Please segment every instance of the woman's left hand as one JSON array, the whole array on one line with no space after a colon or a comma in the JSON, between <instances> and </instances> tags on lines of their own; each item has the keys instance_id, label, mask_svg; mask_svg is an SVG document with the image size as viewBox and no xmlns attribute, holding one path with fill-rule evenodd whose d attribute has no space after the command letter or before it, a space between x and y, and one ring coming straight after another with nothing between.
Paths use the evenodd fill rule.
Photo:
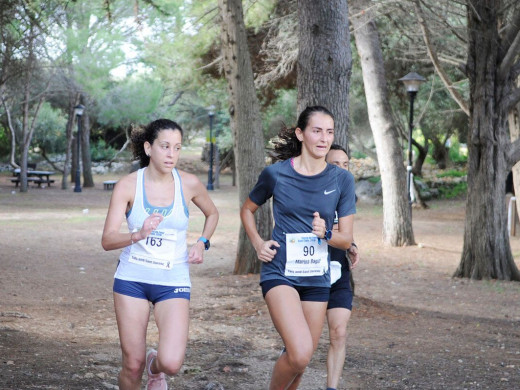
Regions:
<instances>
[{"instance_id":1,"label":"woman's left hand","mask_svg":"<svg viewBox=\"0 0 520 390\"><path fill-rule=\"evenodd\" d=\"M351 246L348 251L348 253L352 256L350 256L352 267L351 265L351 270L353 270L356 266L358 263L360 258L358 249L356 245L351 245Z\"/></svg>"},{"instance_id":2,"label":"woman's left hand","mask_svg":"<svg viewBox=\"0 0 520 390\"><path fill-rule=\"evenodd\" d=\"M199 264L203 263L203 254L205 249L204 244L202 241L197 241L191 248L189 252L188 263L193 264Z\"/></svg>"},{"instance_id":3,"label":"woman's left hand","mask_svg":"<svg viewBox=\"0 0 520 390\"><path fill-rule=\"evenodd\" d=\"M320 218L320 215L317 211L313 214L314 218L312 222L312 229L313 227L312 233L316 235L319 239L324 238L326 231L326 224L324 219Z\"/></svg>"}]
</instances>

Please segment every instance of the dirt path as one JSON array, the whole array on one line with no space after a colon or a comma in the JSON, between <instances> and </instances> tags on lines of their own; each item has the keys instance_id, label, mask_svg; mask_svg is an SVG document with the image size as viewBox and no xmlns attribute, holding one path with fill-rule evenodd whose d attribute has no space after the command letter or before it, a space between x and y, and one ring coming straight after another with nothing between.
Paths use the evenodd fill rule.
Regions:
<instances>
[{"instance_id":1,"label":"dirt path","mask_svg":"<svg viewBox=\"0 0 520 390\"><path fill-rule=\"evenodd\" d=\"M349 331L348 351L341 389L520 389L520 283L484 281L474 282L450 278L461 257L464 203L460 201L432 202L429 210L414 210L414 230L419 246L404 248L386 248L381 245L382 208L360 204L355 224L356 241L361 249L362 262L355 272L356 296ZM47 189L31 188L28 194L12 193L13 186L4 175L0 178L0 389L116 389L120 358L117 331L112 303L111 285L117 257L117 252L104 252L100 245L101 232L110 195L100 184L79 194L59 189L59 184ZM171 381L171 387L177 389L266 389L271 370L282 345L271 323L259 289L257 275L235 276L231 274L235 255L238 219L238 195L225 176L222 187L211 194L221 213L221 221L203 265L192 268L192 291L190 340L182 373ZM301 390L325 389L326 329L319 347L303 379ZM198 237L203 219L199 211L192 209L189 240L193 241ZM149 330L149 346L158 342L155 326L152 321ZM513 254L520 260L520 237L512 239ZM107 177L98 177L95 182L101 183Z\"/></svg>"}]
</instances>

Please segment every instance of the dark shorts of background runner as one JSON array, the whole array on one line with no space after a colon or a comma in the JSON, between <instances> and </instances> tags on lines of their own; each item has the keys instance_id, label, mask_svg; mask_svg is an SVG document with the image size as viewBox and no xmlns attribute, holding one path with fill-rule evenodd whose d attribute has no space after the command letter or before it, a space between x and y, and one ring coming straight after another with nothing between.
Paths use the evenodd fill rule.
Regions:
<instances>
[{"instance_id":1,"label":"dark shorts of background runner","mask_svg":"<svg viewBox=\"0 0 520 390\"><path fill-rule=\"evenodd\" d=\"M331 286L330 293L329 303L328 304L327 309L340 308L344 308L352 311L353 293L350 281L350 272L347 267L342 267L342 274L340 278Z\"/></svg>"}]
</instances>

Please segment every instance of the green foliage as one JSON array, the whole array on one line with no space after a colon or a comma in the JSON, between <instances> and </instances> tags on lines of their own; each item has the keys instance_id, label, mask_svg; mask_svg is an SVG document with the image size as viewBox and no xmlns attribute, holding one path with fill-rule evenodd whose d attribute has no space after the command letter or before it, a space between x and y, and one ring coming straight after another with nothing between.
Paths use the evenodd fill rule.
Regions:
<instances>
[{"instance_id":1,"label":"green foliage","mask_svg":"<svg viewBox=\"0 0 520 390\"><path fill-rule=\"evenodd\" d=\"M439 192L441 197L447 199L451 199L460 197L466 195L467 191L467 182L463 181L465 182L460 182L453 185L446 185L442 187L439 187Z\"/></svg>"},{"instance_id":2,"label":"green foliage","mask_svg":"<svg viewBox=\"0 0 520 390\"><path fill-rule=\"evenodd\" d=\"M114 83L112 87L104 96L99 99L98 108L98 120L100 124L110 126L127 126L132 123L146 123L155 118L157 111L162 99L164 90L160 81L146 76L133 76L125 79L118 83Z\"/></svg>"},{"instance_id":3,"label":"green foliage","mask_svg":"<svg viewBox=\"0 0 520 390\"><path fill-rule=\"evenodd\" d=\"M277 0L249 0L243 3L245 18L244 22L247 27L252 27L258 29L264 23L268 20L271 13L273 9L277 4Z\"/></svg>"},{"instance_id":4,"label":"green foliage","mask_svg":"<svg viewBox=\"0 0 520 390\"><path fill-rule=\"evenodd\" d=\"M447 177L463 177L467 175L467 172L463 171L455 170L453 169L448 171L439 173L436 175L438 178Z\"/></svg>"},{"instance_id":5,"label":"green foliage","mask_svg":"<svg viewBox=\"0 0 520 390\"><path fill-rule=\"evenodd\" d=\"M0 125L0 157L8 156L10 152L10 139L8 135L8 129L7 129Z\"/></svg>"},{"instance_id":6,"label":"green foliage","mask_svg":"<svg viewBox=\"0 0 520 390\"><path fill-rule=\"evenodd\" d=\"M103 139L99 139L96 143L92 143L90 151L92 161L108 161L112 159L117 152L116 149L106 144L106 143Z\"/></svg>"},{"instance_id":7,"label":"green foliage","mask_svg":"<svg viewBox=\"0 0 520 390\"><path fill-rule=\"evenodd\" d=\"M453 162L457 164L465 164L467 163L468 155L468 151L466 146L460 144L457 137L453 136L451 138L451 145L449 149L449 153L450 159Z\"/></svg>"},{"instance_id":8,"label":"green foliage","mask_svg":"<svg viewBox=\"0 0 520 390\"><path fill-rule=\"evenodd\" d=\"M49 103L45 102L41 106L37 120L31 145L35 151L39 148L44 149L46 153L64 153L66 150L66 139L65 135L67 122L67 118L64 116L62 111L52 107Z\"/></svg>"},{"instance_id":9,"label":"green foliage","mask_svg":"<svg viewBox=\"0 0 520 390\"><path fill-rule=\"evenodd\" d=\"M354 150L352 151L351 152L351 158L362 159L366 158L367 156L367 155L360 151Z\"/></svg>"}]
</instances>

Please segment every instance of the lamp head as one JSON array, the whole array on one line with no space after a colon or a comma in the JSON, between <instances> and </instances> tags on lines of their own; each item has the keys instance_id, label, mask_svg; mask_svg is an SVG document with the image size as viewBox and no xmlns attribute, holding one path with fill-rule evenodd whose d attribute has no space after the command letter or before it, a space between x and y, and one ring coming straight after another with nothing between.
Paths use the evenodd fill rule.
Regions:
<instances>
[{"instance_id":1,"label":"lamp head","mask_svg":"<svg viewBox=\"0 0 520 390\"><path fill-rule=\"evenodd\" d=\"M208 107L208 115L209 117L213 117L215 114L215 107L216 106L212 105Z\"/></svg>"},{"instance_id":2,"label":"lamp head","mask_svg":"<svg viewBox=\"0 0 520 390\"><path fill-rule=\"evenodd\" d=\"M80 116L82 116L84 112L85 106L81 104L79 104L74 107L74 111L75 115Z\"/></svg>"},{"instance_id":3,"label":"lamp head","mask_svg":"<svg viewBox=\"0 0 520 390\"><path fill-rule=\"evenodd\" d=\"M415 72L411 72L398 80L403 82L406 88L407 92L417 92L419 89L420 85L426 81L426 79L420 75Z\"/></svg>"}]
</instances>

